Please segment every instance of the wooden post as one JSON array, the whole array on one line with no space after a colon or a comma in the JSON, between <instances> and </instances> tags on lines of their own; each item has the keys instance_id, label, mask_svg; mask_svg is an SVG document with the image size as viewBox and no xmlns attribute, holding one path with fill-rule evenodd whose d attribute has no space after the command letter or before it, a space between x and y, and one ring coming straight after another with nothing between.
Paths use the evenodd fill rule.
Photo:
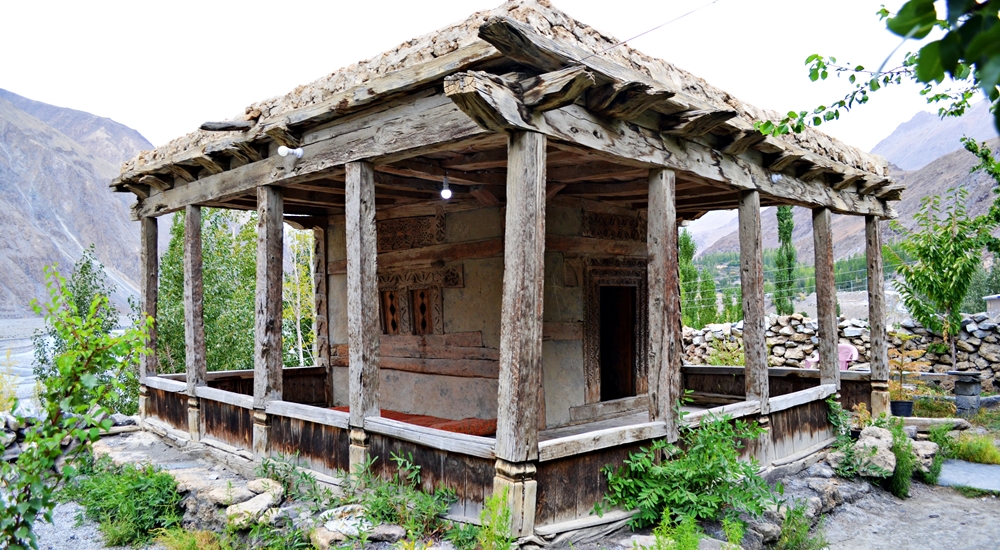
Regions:
<instances>
[{"instance_id":1,"label":"wooden post","mask_svg":"<svg viewBox=\"0 0 1000 550\"><path fill-rule=\"evenodd\" d=\"M145 381L147 376L156 375L158 368L157 347L157 327L155 322L157 312L158 290L158 223L157 218L143 216L140 220L141 225L140 250L140 300L143 313L153 318L155 323L149 329L147 344L150 353L141 357L139 365L140 392L139 401L139 412L140 418L144 419L146 415L146 396Z\"/></svg>"},{"instance_id":2,"label":"wooden post","mask_svg":"<svg viewBox=\"0 0 1000 550\"><path fill-rule=\"evenodd\" d=\"M840 387L838 345L839 337L838 333L836 307L836 291L834 273L833 244L830 209L825 208L814 208L812 212L815 256L815 276L817 301L818 335L819 343L818 347L821 384L835 384L838 391Z\"/></svg>"},{"instance_id":3,"label":"wooden post","mask_svg":"<svg viewBox=\"0 0 1000 550\"><path fill-rule=\"evenodd\" d=\"M282 360L283 208L283 198L281 189L277 187L262 186L257 188L258 228L255 305L255 332L253 418L253 448L255 457L260 458L268 456L268 418L264 411L268 400L281 400L283 383Z\"/></svg>"},{"instance_id":4,"label":"wooden post","mask_svg":"<svg viewBox=\"0 0 1000 550\"><path fill-rule=\"evenodd\" d=\"M187 206L185 213L184 253L183 266L184 275L183 284L185 349L185 359L187 386L189 432L193 441L200 440L200 425L199 402L195 394L195 388L206 384L206 357L203 315L202 245L201 228L201 206Z\"/></svg>"},{"instance_id":5,"label":"wooden post","mask_svg":"<svg viewBox=\"0 0 1000 550\"><path fill-rule=\"evenodd\" d=\"M668 440L674 442L678 437L678 419L674 410L674 404L681 395L682 324L680 313L680 300L677 232L675 198L675 175L673 171L662 169L652 169L649 173L647 249L648 303L648 322L649 344L648 358L649 370L648 389L651 420L660 420L665 423Z\"/></svg>"},{"instance_id":6,"label":"wooden post","mask_svg":"<svg viewBox=\"0 0 1000 550\"><path fill-rule=\"evenodd\" d=\"M377 277L377 239L375 215L374 171L371 162L348 162L346 166L345 205L346 233L347 242L349 381L350 420L351 432L350 461L352 471L367 460L367 440L364 430L365 417L380 416L379 385L380 334Z\"/></svg>"},{"instance_id":7,"label":"wooden post","mask_svg":"<svg viewBox=\"0 0 1000 550\"><path fill-rule=\"evenodd\" d=\"M871 367L872 403L872 415L876 417L883 412L889 415L889 392L888 388L889 370L887 351L887 338L882 248L879 217L866 216L866 245L869 311L870 339L871 348L869 358Z\"/></svg>"},{"instance_id":8,"label":"wooden post","mask_svg":"<svg viewBox=\"0 0 1000 550\"><path fill-rule=\"evenodd\" d=\"M767 354L765 333L764 286L760 216L760 200L758 190L740 191L739 198L739 228L742 300L744 317L743 334L745 358L746 399L760 401L762 416L769 413L768 399L769 395Z\"/></svg>"},{"instance_id":9,"label":"wooden post","mask_svg":"<svg viewBox=\"0 0 1000 550\"><path fill-rule=\"evenodd\" d=\"M541 383L545 224L546 161L546 137L541 133L516 131L508 136L507 203L505 223L503 287L501 321L500 363L496 444L495 451L497 459L494 492L506 490L512 511L512 532L516 537L533 534L534 526L536 484L533 465L527 463L538 458L538 395Z\"/></svg>"},{"instance_id":10,"label":"wooden post","mask_svg":"<svg viewBox=\"0 0 1000 550\"><path fill-rule=\"evenodd\" d=\"M327 397L327 406L333 407L332 368L330 364L330 352L328 318L328 305L326 246L326 234L328 225L325 218L321 226L313 228L314 243L313 258L314 314L314 331L313 366L325 368L327 382L325 390Z\"/></svg>"}]
</instances>

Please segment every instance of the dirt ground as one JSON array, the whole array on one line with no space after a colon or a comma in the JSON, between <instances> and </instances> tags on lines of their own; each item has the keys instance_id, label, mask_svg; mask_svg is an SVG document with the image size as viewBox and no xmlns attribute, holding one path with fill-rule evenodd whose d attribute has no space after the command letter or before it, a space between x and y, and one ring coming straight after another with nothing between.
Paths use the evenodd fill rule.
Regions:
<instances>
[{"instance_id":1,"label":"dirt ground","mask_svg":"<svg viewBox=\"0 0 1000 550\"><path fill-rule=\"evenodd\" d=\"M874 490L858 501L838 507L824 522L826 537L832 550L843 549L934 549L963 550L1000 549L1000 499L995 497L967 498L951 488L925 485L914 481L909 499L901 500L882 490Z\"/></svg>"}]
</instances>

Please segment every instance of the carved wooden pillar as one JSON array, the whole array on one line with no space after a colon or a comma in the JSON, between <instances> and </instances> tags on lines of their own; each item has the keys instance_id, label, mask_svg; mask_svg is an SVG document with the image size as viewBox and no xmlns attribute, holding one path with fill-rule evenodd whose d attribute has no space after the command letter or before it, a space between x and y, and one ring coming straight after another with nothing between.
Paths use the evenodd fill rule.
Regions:
<instances>
[{"instance_id":1,"label":"carved wooden pillar","mask_svg":"<svg viewBox=\"0 0 1000 550\"><path fill-rule=\"evenodd\" d=\"M887 353L887 339L882 248L880 229L880 221L877 217L868 215L866 219L866 247L869 309L870 342L871 346L869 357L871 367L872 405L871 415L878 417L883 412L889 415L889 392L888 388L889 368Z\"/></svg>"},{"instance_id":2,"label":"carved wooden pillar","mask_svg":"<svg viewBox=\"0 0 1000 550\"><path fill-rule=\"evenodd\" d=\"M157 327L155 323L157 311L158 289L158 219L153 217L143 217L140 221L141 225L140 248L140 301L143 314L148 315L154 319L154 324L150 327L147 345L150 353L141 357L139 365L140 395L139 400L139 412L141 419L146 417L146 396L145 381L147 376L155 376L158 370L157 345Z\"/></svg>"},{"instance_id":3,"label":"carved wooden pillar","mask_svg":"<svg viewBox=\"0 0 1000 550\"><path fill-rule=\"evenodd\" d=\"M675 173L665 169L651 169L649 175L647 241L648 313L649 317L648 386L651 420L661 420L665 423L668 441L676 441L678 434L678 419L673 406L681 395L682 324L681 320L675 192Z\"/></svg>"},{"instance_id":4,"label":"carved wooden pillar","mask_svg":"<svg viewBox=\"0 0 1000 550\"><path fill-rule=\"evenodd\" d=\"M188 402L188 411L189 431L192 441L200 440L200 418L199 401L195 393L197 387L206 384L206 357L203 312L204 298L203 294L202 263L201 206L187 206L185 213L185 228L183 269L184 273L183 286L185 341L185 356Z\"/></svg>"},{"instance_id":5,"label":"carved wooden pillar","mask_svg":"<svg viewBox=\"0 0 1000 550\"><path fill-rule=\"evenodd\" d=\"M269 419L265 412L267 401L281 400L283 387L282 356L283 208L283 198L281 188L262 186L257 188L258 228L255 305L255 332L253 418L253 449L255 457L262 458L268 456Z\"/></svg>"},{"instance_id":6,"label":"carved wooden pillar","mask_svg":"<svg viewBox=\"0 0 1000 550\"><path fill-rule=\"evenodd\" d=\"M821 384L835 384L838 392L840 388L838 345L839 338L838 333L836 307L836 290L834 272L833 245L830 209L821 207L812 209L815 257L815 274L817 305L818 335L819 343L818 347Z\"/></svg>"},{"instance_id":7,"label":"carved wooden pillar","mask_svg":"<svg viewBox=\"0 0 1000 550\"><path fill-rule=\"evenodd\" d=\"M326 385L325 389L327 406L333 406L332 368L330 362L330 346L328 320L327 262L326 257L326 236L328 225L325 218L320 226L313 228L314 243L313 256L314 317L314 327L313 366L322 367L326 374Z\"/></svg>"},{"instance_id":8,"label":"carved wooden pillar","mask_svg":"<svg viewBox=\"0 0 1000 550\"><path fill-rule=\"evenodd\" d=\"M534 528L536 486L534 463L538 456L538 393L542 383L541 376L545 225L546 137L540 133L517 131L509 133L508 144L507 199L505 227L504 260L497 429L495 454L497 458L494 492L507 491L512 511L512 533L516 536L531 535Z\"/></svg>"},{"instance_id":9,"label":"carved wooden pillar","mask_svg":"<svg viewBox=\"0 0 1000 550\"><path fill-rule=\"evenodd\" d=\"M760 402L760 414L758 421L764 431L759 439L751 443L753 453L763 466L770 462L771 450L771 441L769 411L769 389L764 298L764 285L759 191L754 190L739 192L739 228L743 322L743 335L745 359L746 400Z\"/></svg>"},{"instance_id":10,"label":"carved wooden pillar","mask_svg":"<svg viewBox=\"0 0 1000 550\"><path fill-rule=\"evenodd\" d=\"M379 373L380 337L377 277L377 236L375 218L374 169L369 162L351 162L346 165L345 210L347 247L349 375L351 443L350 448L350 462L352 471L365 462L368 448L364 425L365 417L380 416L379 393Z\"/></svg>"}]
</instances>

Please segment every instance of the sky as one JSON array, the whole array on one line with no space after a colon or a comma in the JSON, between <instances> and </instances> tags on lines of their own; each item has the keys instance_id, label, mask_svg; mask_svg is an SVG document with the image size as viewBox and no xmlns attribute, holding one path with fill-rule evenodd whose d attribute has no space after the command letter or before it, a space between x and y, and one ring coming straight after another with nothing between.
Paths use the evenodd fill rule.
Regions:
<instances>
[{"instance_id":1,"label":"sky","mask_svg":"<svg viewBox=\"0 0 1000 550\"><path fill-rule=\"evenodd\" d=\"M0 87L38 101L106 116L137 130L157 146L197 128L202 122L232 118L253 102L285 93L349 64L377 55L407 40L465 18L473 12L498 6L500 0L400 0L262 2L253 0L91 1L0 1L4 18L0 25ZM883 0L693 0L556 0L555 5L573 17L619 39L630 38L702 5L698 11L628 43L645 53L668 60L748 103L781 111L804 110L839 99L851 88L845 78L811 84L803 60L812 53L836 56L839 61L877 68L902 41L888 32L875 14ZM821 130L867 151L920 110L931 110L911 85L874 93L871 102ZM903 3L888 1L889 10ZM912 47L906 44L895 57Z\"/></svg>"}]
</instances>

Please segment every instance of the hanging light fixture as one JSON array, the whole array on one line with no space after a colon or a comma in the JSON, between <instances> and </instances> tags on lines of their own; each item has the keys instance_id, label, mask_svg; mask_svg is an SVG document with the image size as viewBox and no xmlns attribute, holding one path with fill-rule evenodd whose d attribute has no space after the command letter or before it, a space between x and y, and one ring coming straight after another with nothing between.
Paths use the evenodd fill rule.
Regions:
<instances>
[{"instance_id":1,"label":"hanging light fixture","mask_svg":"<svg viewBox=\"0 0 1000 550\"><path fill-rule=\"evenodd\" d=\"M452 192L449 187L449 180L446 171L442 181L442 187L440 193L441 197L446 200L452 198Z\"/></svg>"}]
</instances>

